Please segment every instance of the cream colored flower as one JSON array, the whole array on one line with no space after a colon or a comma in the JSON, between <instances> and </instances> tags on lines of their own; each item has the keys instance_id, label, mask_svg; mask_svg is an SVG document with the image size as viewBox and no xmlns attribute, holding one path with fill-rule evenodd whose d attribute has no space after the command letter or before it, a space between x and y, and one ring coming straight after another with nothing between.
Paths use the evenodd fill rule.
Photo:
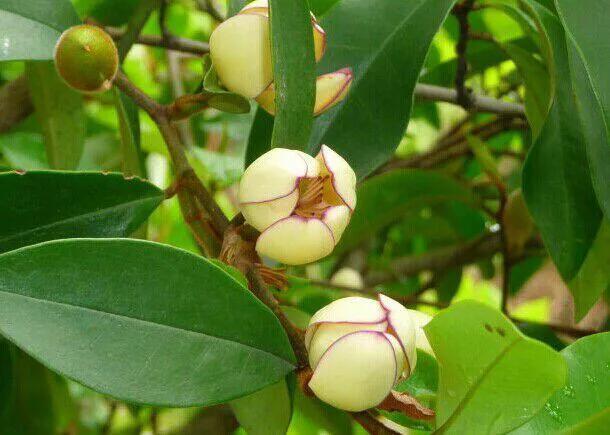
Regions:
<instances>
[{"instance_id":1,"label":"cream colored flower","mask_svg":"<svg viewBox=\"0 0 610 435\"><path fill-rule=\"evenodd\" d=\"M337 300L318 311L311 319L306 332L305 343L309 353L309 361L314 373L308 385L318 398L335 407L349 411L360 411L377 406L386 398L398 381L411 375L416 366L416 329L410 312L400 304L392 299L380 294L378 300L356 297L349 297Z\"/></svg>"},{"instance_id":2,"label":"cream colored flower","mask_svg":"<svg viewBox=\"0 0 610 435\"><path fill-rule=\"evenodd\" d=\"M289 265L296 265L310 263L330 254L341 237L356 205L356 175L347 162L327 146L323 145L319 154L314 158L300 151L281 148L275 148L261 156L247 168L240 182L238 196L242 212L247 222L261 232L256 244L256 249L259 254Z\"/></svg>"},{"instance_id":3,"label":"cream colored flower","mask_svg":"<svg viewBox=\"0 0 610 435\"><path fill-rule=\"evenodd\" d=\"M275 88L273 84L273 76L269 27L269 10L267 0L257 0L248 4L236 15L223 22L215 29L210 38L210 55L220 80L227 89L248 98L256 99L259 104L271 114L275 114ZM335 72L319 76L316 81L316 95L314 115L319 114L341 101L346 95L352 80L352 73L348 67ZM312 27L316 62L320 60L326 50L326 34L312 14Z\"/></svg>"}]
</instances>

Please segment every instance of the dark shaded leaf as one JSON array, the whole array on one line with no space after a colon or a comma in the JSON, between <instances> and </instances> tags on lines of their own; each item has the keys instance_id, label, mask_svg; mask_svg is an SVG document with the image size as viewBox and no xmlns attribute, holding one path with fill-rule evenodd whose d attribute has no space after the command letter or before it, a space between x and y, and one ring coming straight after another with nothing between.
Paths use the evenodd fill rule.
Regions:
<instances>
[{"instance_id":1,"label":"dark shaded leaf","mask_svg":"<svg viewBox=\"0 0 610 435\"><path fill-rule=\"evenodd\" d=\"M164 193L153 185L140 179L126 179L119 174L53 172L40 171L23 173L0 173L0 203L4 204L0 211L0 253L31 244L54 239L76 237L122 237L130 235L164 199Z\"/></svg>"}]
</instances>

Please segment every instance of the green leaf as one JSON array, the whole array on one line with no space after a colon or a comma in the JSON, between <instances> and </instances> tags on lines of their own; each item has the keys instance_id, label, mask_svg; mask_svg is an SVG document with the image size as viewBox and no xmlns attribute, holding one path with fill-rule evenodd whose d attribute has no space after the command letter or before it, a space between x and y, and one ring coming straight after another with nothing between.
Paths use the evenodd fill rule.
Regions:
<instances>
[{"instance_id":1,"label":"green leaf","mask_svg":"<svg viewBox=\"0 0 610 435\"><path fill-rule=\"evenodd\" d=\"M227 3L228 4L227 8L228 12L227 14L227 18L231 17L238 13L244 6L250 2L247 0L228 0Z\"/></svg>"},{"instance_id":2,"label":"green leaf","mask_svg":"<svg viewBox=\"0 0 610 435\"><path fill-rule=\"evenodd\" d=\"M542 24L553 50L554 70L557 78L552 106L539 136L528 154L523 171L523 191L529 210L538 226L551 257L566 282L574 278L584 261L598 231L602 215L593 190L586 153L588 139L581 121L584 107L575 100L574 78L569 64L568 49L565 43L564 32L558 19L549 11L536 3L532 3L537 18ZM598 125L599 129L603 131L603 125Z\"/></svg>"},{"instance_id":3,"label":"green leaf","mask_svg":"<svg viewBox=\"0 0 610 435\"><path fill-rule=\"evenodd\" d=\"M172 247L133 239L74 239L48 242L0 255L0 332L24 350L54 370L95 390L126 401L163 406L204 406L223 402L252 393L280 380L294 368L295 359L287 337L273 313L230 275L206 259Z\"/></svg>"},{"instance_id":4,"label":"green leaf","mask_svg":"<svg viewBox=\"0 0 610 435\"><path fill-rule=\"evenodd\" d=\"M140 2L140 0L72 0L75 8L81 17L91 17L101 24L112 26L119 26L126 24Z\"/></svg>"},{"instance_id":5,"label":"green leaf","mask_svg":"<svg viewBox=\"0 0 610 435\"><path fill-rule=\"evenodd\" d=\"M396 386L395 390L401 392L405 392L414 397L423 405L429 407L434 408L436 400L436 392L438 388L438 365L435 358L424 351L417 350L417 364L413 373L409 378ZM391 419L401 425L414 429L432 431L434 428L433 422L419 421L411 419L400 413L395 412L387 414Z\"/></svg>"},{"instance_id":6,"label":"green leaf","mask_svg":"<svg viewBox=\"0 0 610 435\"><path fill-rule=\"evenodd\" d=\"M139 113L137 105L128 97L116 88L114 90L114 102L118 120L121 143L122 163L122 171L125 176L145 176L145 171L143 159L140 146L140 134Z\"/></svg>"},{"instance_id":7,"label":"green leaf","mask_svg":"<svg viewBox=\"0 0 610 435\"><path fill-rule=\"evenodd\" d=\"M255 393L235 400L231 402L231 407L236 417L240 424L246 431L248 435L285 435L290 422L292 413L291 401L288 386L285 380L280 381Z\"/></svg>"},{"instance_id":8,"label":"green leaf","mask_svg":"<svg viewBox=\"0 0 610 435\"><path fill-rule=\"evenodd\" d=\"M0 136L0 150L6 160L13 168L23 170L32 170L49 169L42 135L38 133L22 132L15 132Z\"/></svg>"},{"instance_id":9,"label":"green leaf","mask_svg":"<svg viewBox=\"0 0 610 435\"><path fill-rule=\"evenodd\" d=\"M585 145L594 189L605 216L610 218L610 150L610 82L607 77L610 66L610 46L603 42L610 40L610 30L607 25L607 14L610 3L604 0L585 0L577 2L561 0L555 0L557 11L564 26L571 74L570 78L573 83L575 103L579 110L577 113L586 139Z\"/></svg>"},{"instance_id":10,"label":"green leaf","mask_svg":"<svg viewBox=\"0 0 610 435\"><path fill-rule=\"evenodd\" d=\"M423 205L439 204L454 200L460 201L471 205L475 204L475 199L467 188L446 175L439 172L412 169L406 170L392 171L369 179L360 185L357 192L358 204L347 228L337 248L341 252L356 246L361 242L385 226L397 220L410 210Z\"/></svg>"},{"instance_id":11,"label":"green leaf","mask_svg":"<svg viewBox=\"0 0 610 435\"><path fill-rule=\"evenodd\" d=\"M524 49L519 46L508 43L501 43L500 46L514 62L520 73L523 78L526 90L525 99L525 108L528 120L532 128L533 136L537 138L540 133L548 112L551 100L551 83L548 71L543 63L539 60L529 51Z\"/></svg>"},{"instance_id":12,"label":"green leaf","mask_svg":"<svg viewBox=\"0 0 610 435\"><path fill-rule=\"evenodd\" d=\"M1 422L9 404L7 399L13 390L13 376L12 361L9 342L0 337L0 399L0 420Z\"/></svg>"},{"instance_id":13,"label":"green leaf","mask_svg":"<svg viewBox=\"0 0 610 435\"><path fill-rule=\"evenodd\" d=\"M468 145L484 172L485 172L491 177L497 180L501 179L496 160L489 149L487 144L477 136L468 135L467 138Z\"/></svg>"},{"instance_id":14,"label":"green leaf","mask_svg":"<svg viewBox=\"0 0 610 435\"><path fill-rule=\"evenodd\" d=\"M354 79L345 101L316 118L311 139L306 151L314 155L321 144L327 144L347 160L357 173L358 177L362 178L387 161L394 152L403 135L410 116L413 92L432 39L453 5L455 0L424 0L418 1L388 0L381 2L373 0L343 0L329 10L320 23L328 35L328 44L325 56L319 64L318 73L326 73L350 66L354 72ZM269 139L255 130L268 130L263 121L266 117L256 116L248 147L247 160L248 164L269 148Z\"/></svg>"},{"instance_id":15,"label":"green leaf","mask_svg":"<svg viewBox=\"0 0 610 435\"><path fill-rule=\"evenodd\" d=\"M610 271L608 267L610 263L610 224L608 220L604 219L601 224L597 235L581 267L573 279L568 282L568 286L574 298L575 313L575 317L577 321L583 318L595 303L596 303L606 290L610 281Z\"/></svg>"},{"instance_id":16,"label":"green leaf","mask_svg":"<svg viewBox=\"0 0 610 435\"><path fill-rule=\"evenodd\" d=\"M608 374L610 367L610 333L602 333L583 338L564 349L561 354L567 362L568 370L567 381L563 388L553 395L541 412L537 414L528 422L512 433L521 434L559 433L564 434L599 434L607 432L610 422L610 378Z\"/></svg>"},{"instance_id":17,"label":"green leaf","mask_svg":"<svg viewBox=\"0 0 610 435\"><path fill-rule=\"evenodd\" d=\"M203 88L199 94L208 106L209 106L228 113L240 114L249 113L250 109L250 103L246 98L238 94L228 91L221 87L217 73L208 55L204 59L204 67L206 71L203 83Z\"/></svg>"},{"instance_id":18,"label":"green leaf","mask_svg":"<svg viewBox=\"0 0 610 435\"><path fill-rule=\"evenodd\" d=\"M426 334L435 353L439 364L439 388L437 396L437 434L454 433L469 433L473 427L485 429L485 433L492 434L504 433L524 423L542 408L550 396L564 384L566 376L566 365L560 355L544 344L525 337L499 312L483 304L472 301L463 301L441 312L425 328Z\"/></svg>"},{"instance_id":19,"label":"green leaf","mask_svg":"<svg viewBox=\"0 0 610 435\"><path fill-rule=\"evenodd\" d=\"M63 433L74 416L74 409L65 380L53 373L24 353L6 343L10 350L12 364L13 386L9 396L2 396L3 403L6 407L5 413L0 407L0 426L5 433L13 435L34 435Z\"/></svg>"},{"instance_id":20,"label":"green leaf","mask_svg":"<svg viewBox=\"0 0 610 435\"><path fill-rule=\"evenodd\" d=\"M76 237L122 237L130 235L164 199L164 193L152 184L136 178L126 179L120 174L82 173L40 171L23 173L0 173L0 202L3 206L0 210L0 253L24 246L53 239Z\"/></svg>"},{"instance_id":21,"label":"green leaf","mask_svg":"<svg viewBox=\"0 0 610 435\"><path fill-rule=\"evenodd\" d=\"M76 169L82 155L85 139L86 119L83 106L83 99L81 95L67 86L57 74L53 62L28 62L26 68L31 96L39 123L43 132L49 165L54 169L64 169L69 170Z\"/></svg>"},{"instance_id":22,"label":"green leaf","mask_svg":"<svg viewBox=\"0 0 610 435\"><path fill-rule=\"evenodd\" d=\"M2 40L0 46L0 61L17 60L44 60L53 58L54 47L58 38L64 30L80 23L80 20L69 0L57 0L53 1L43 0L1 0L0 5L0 27L2 31Z\"/></svg>"},{"instance_id":23,"label":"green leaf","mask_svg":"<svg viewBox=\"0 0 610 435\"><path fill-rule=\"evenodd\" d=\"M271 147L295 148L305 150L309 142L313 120L313 112L315 100L315 70L314 47L311 18L307 0L269 0L270 9L271 43L273 63L274 84L276 92L275 101L276 112L271 142Z\"/></svg>"}]
</instances>

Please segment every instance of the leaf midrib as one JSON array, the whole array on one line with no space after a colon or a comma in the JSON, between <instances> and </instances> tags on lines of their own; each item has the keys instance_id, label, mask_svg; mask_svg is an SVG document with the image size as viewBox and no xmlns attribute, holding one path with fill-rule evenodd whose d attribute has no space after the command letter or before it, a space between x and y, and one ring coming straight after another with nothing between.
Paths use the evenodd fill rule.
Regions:
<instances>
[{"instance_id":1,"label":"leaf midrib","mask_svg":"<svg viewBox=\"0 0 610 435\"><path fill-rule=\"evenodd\" d=\"M445 433L460 416L461 413L472 399L477 391L489 374L515 346L518 343L524 340L522 336L517 336L515 340L508 344L491 362L466 393L451 415L439 429L435 433L436 435Z\"/></svg>"},{"instance_id":2,"label":"leaf midrib","mask_svg":"<svg viewBox=\"0 0 610 435\"><path fill-rule=\"evenodd\" d=\"M203 337L210 337L218 340L237 344L244 347L270 355L289 365L293 365L289 361L278 355L265 349L261 349L239 341L195 330L182 328L152 321L110 312L81 306L63 302L29 296L4 290L0 290L0 294L36 301L45 304L61 306L78 311L92 312L108 316L146 324L147 325L153 325L164 329L168 329L174 331L178 331Z\"/></svg>"},{"instance_id":3,"label":"leaf midrib","mask_svg":"<svg viewBox=\"0 0 610 435\"><path fill-rule=\"evenodd\" d=\"M157 199L160 204L163 195L159 194L153 196L153 195L135 200L124 202L92 211L67 218L62 219L14 233L10 235L0 238L0 245L40 230L47 229L73 222L79 219L85 219L97 215L105 214L113 210L118 209L126 208L151 201Z\"/></svg>"}]
</instances>

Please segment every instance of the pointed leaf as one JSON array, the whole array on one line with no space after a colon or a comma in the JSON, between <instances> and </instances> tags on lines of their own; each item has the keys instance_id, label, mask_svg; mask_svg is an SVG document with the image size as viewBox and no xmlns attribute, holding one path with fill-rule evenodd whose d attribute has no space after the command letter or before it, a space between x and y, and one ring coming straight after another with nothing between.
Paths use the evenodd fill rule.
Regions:
<instances>
[{"instance_id":1,"label":"pointed leaf","mask_svg":"<svg viewBox=\"0 0 610 435\"><path fill-rule=\"evenodd\" d=\"M281 379L293 369L294 357L287 337L274 314L228 273L203 258L175 248L154 243L129 239L75 239L47 242L0 255L0 333L49 367L98 391L127 401L163 406L189 406L221 403L256 391Z\"/></svg>"}]
</instances>

